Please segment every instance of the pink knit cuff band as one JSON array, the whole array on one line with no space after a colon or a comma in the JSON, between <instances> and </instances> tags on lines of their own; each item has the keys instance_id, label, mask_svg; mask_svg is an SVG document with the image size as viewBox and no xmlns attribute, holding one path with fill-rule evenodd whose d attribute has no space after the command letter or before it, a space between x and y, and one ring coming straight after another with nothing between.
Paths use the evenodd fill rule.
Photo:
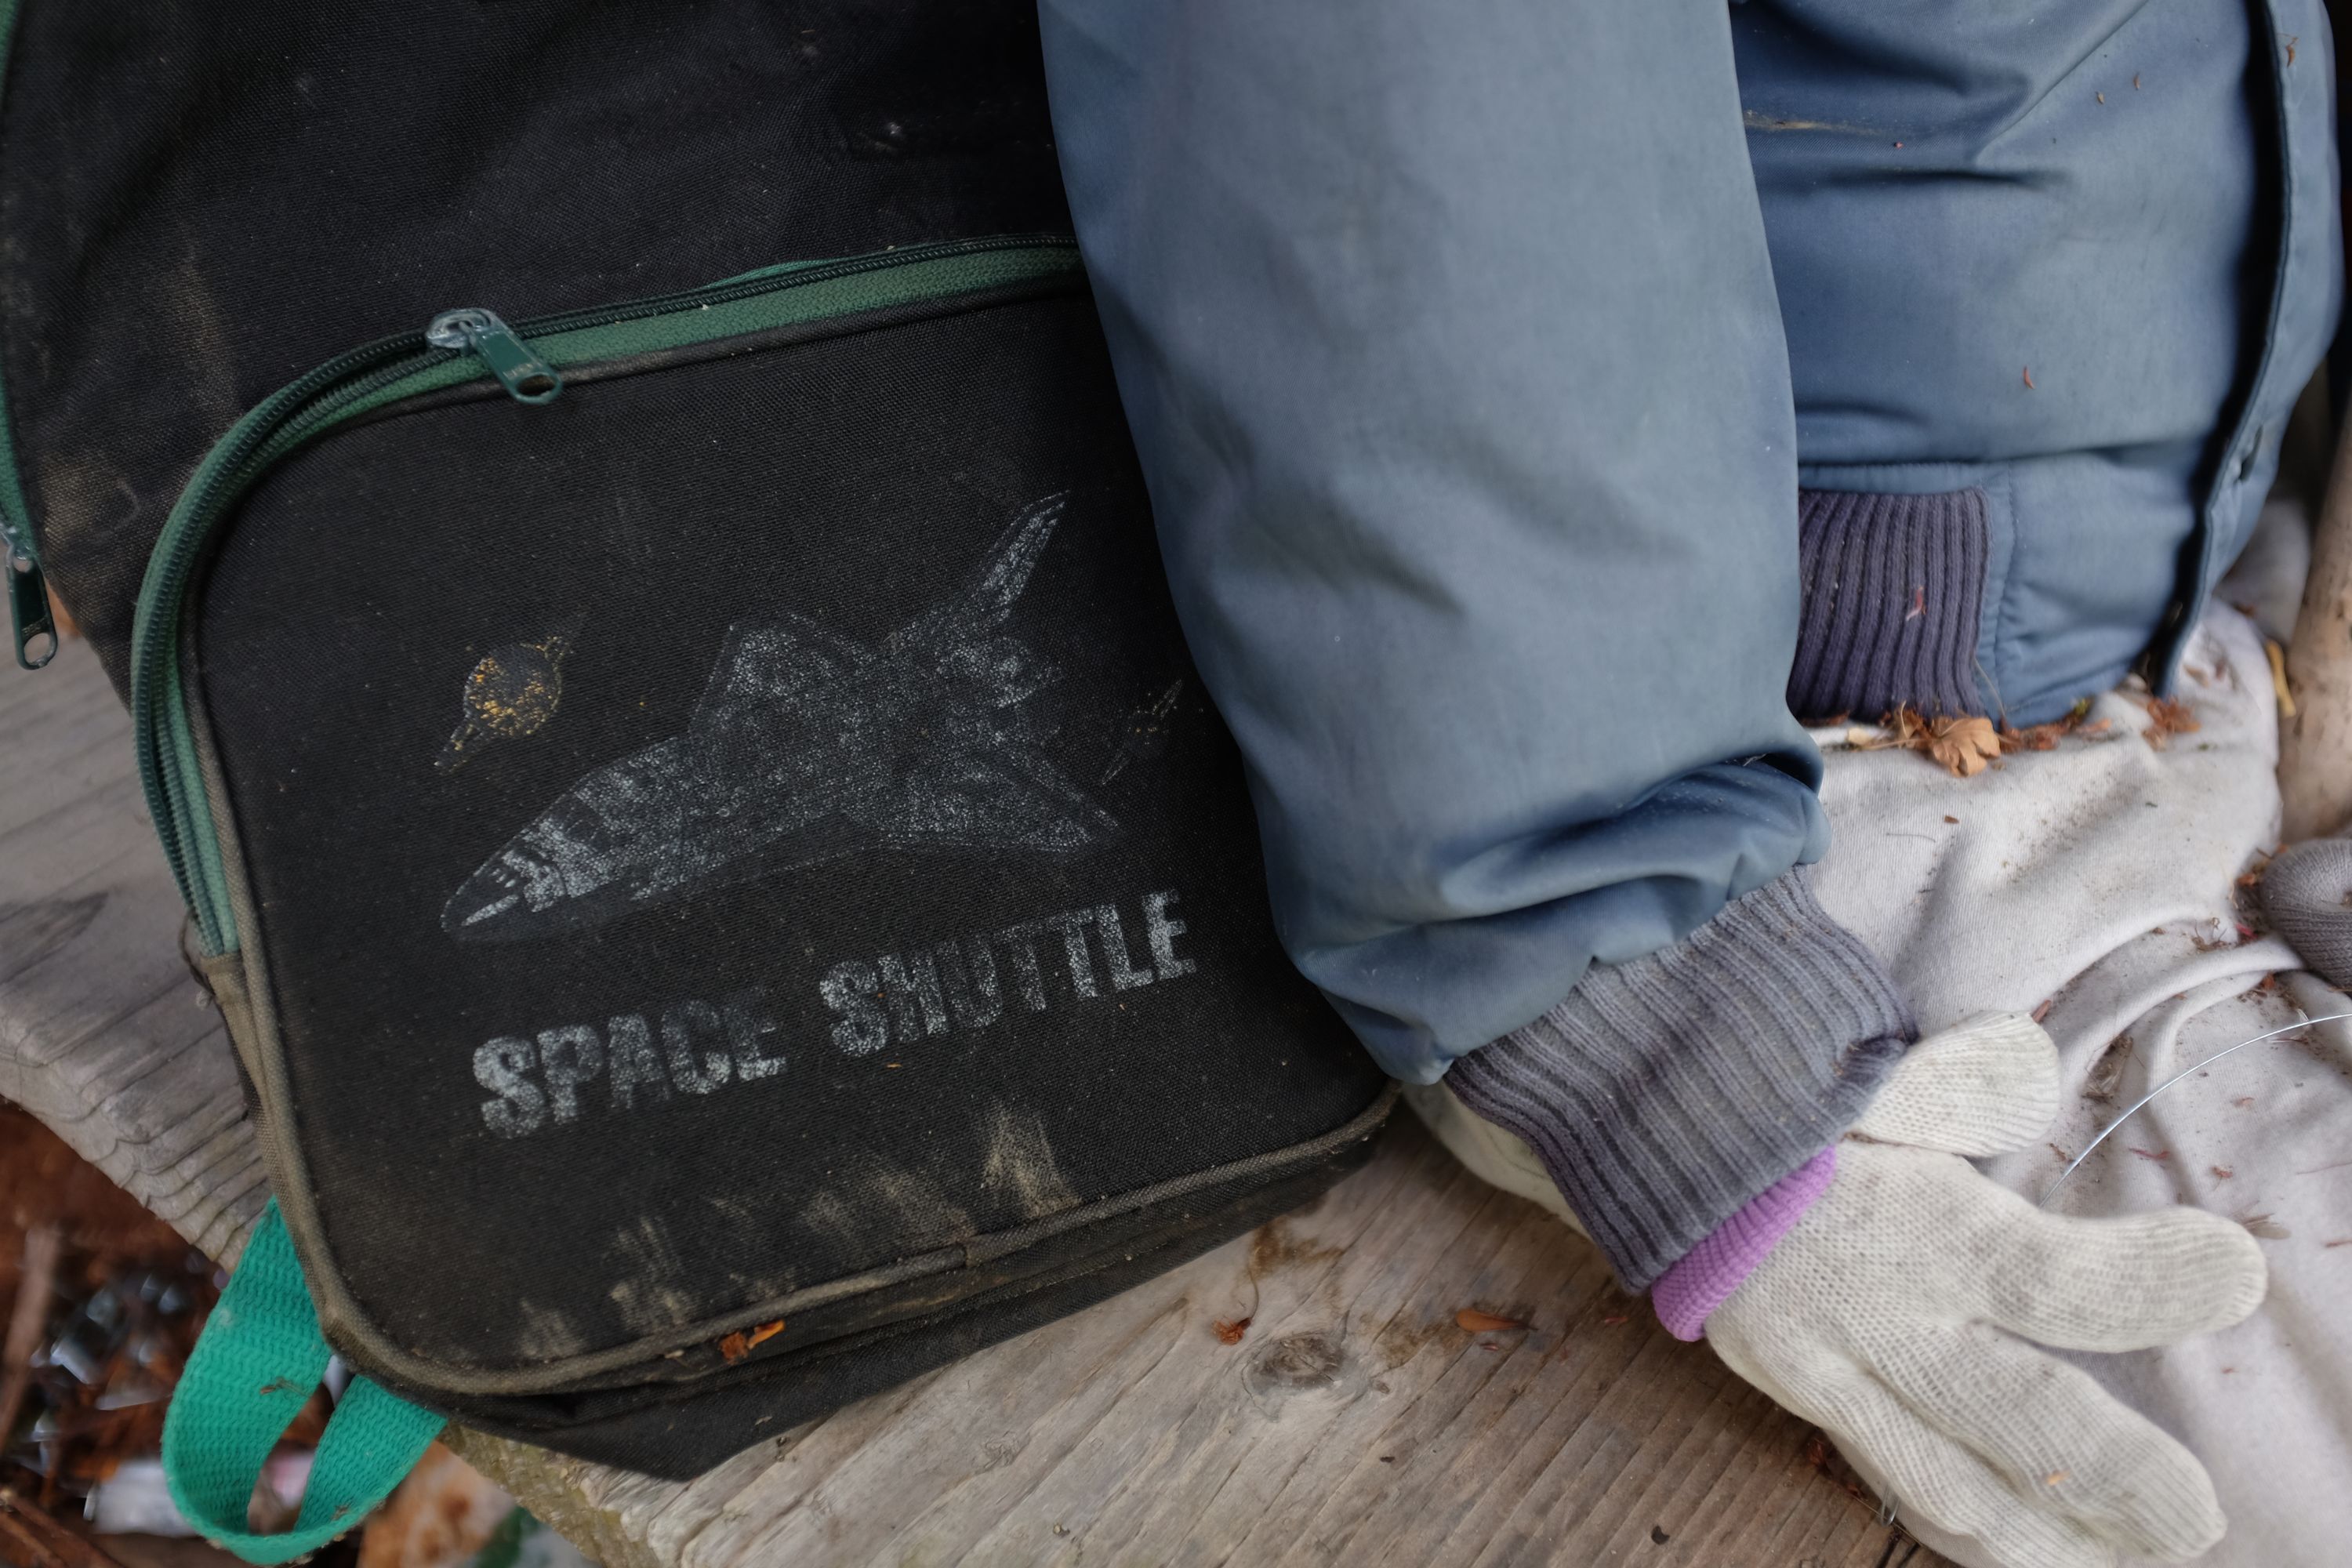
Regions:
<instances>
[{"instance_id":1,"label":"pink knit cuff band","mask_svg":"<svg viewBox=\"0 0 2352 1568\"><path fill-rule=\"evenodd\" d=\"M1688 1342L1701 1339L1707 1318L1736 1289L1828 1188L1835 1173L1835 1150L1832 1144L1772 1185L1731 1215L1657 1279L1652 1292L1653 1306L1664 1326L1677 1339Z\"/></svg>"}]
</instances>

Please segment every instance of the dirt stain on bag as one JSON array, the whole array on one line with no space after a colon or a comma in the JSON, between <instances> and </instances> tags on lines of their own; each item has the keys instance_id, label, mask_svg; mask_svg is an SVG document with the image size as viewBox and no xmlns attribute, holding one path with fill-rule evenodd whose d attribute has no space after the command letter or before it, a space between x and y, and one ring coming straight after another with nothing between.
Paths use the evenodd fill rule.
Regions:
<instances>
[{"instance_id":1,"label":"dirt stain on bag","mask_svg":"<svg viewBox=\"0 0 2352 1568\"><path fill-rule=\"evenodd\" d=\"M691 1322L698 1314L698 1303L677 1282L685 1276L685 1269L665 1231L653 1217L645 1215L633 1226L615 1235L613 1250L625 1273L608 1293L625 1327L640 1335L669 1331Z\"/></svg>"},{"instance_id":2,"label":"dirt stain on bag","mask_svg":"<svg viewBox=\"0 0 2352 1568\"><path fill-rule=\"evenodd\" d=\"M999 1102L990 1107L985 1121L985 1152L981 1181L982 1190L993 1195L1010 1197L1024 1219L1036 1220L1075 1206L1080 1200L1061 1172L1042 1121L1034 1111L1018 1112Z\"/></svg>"}]
</instances>

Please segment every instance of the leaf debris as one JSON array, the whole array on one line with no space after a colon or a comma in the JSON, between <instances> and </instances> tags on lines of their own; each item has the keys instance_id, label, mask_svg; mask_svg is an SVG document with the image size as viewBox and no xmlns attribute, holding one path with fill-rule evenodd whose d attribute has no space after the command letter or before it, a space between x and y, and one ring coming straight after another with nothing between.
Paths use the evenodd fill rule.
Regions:
<instances>
[{"instance_id":1,"label":"leaf debris","mask_svg":"<svg viewBox=\"0 0 2352 1568\"><path fill-rule=\"evenodd\" d=\"M1471 1308L1465 1308L1455 1313L1455 1321L1460 1328L1474 1333L1524 1330L1530 1326L1526 1321Z\"/></svg>"},{"instance_id":2,"label":"leaf debris","mask_svg":"<svg viewBox=\"0 0 2352 1568\"><path fill-rule=\"evenodd\" d=\"M786 1325L785 1320L781 1319L757 1325L747 1331L737 1331L721 1337L718 1346L724 1360L730 1364L743 1360L760 1344L782 1331Z\"/></svg>"},{"instance_id":3,"label":"leaf debris","mask_svg":"<svg viewBox=\"0 0 2352 1568\"><path fill-rule=\"evenodd\" d=\"M2095 723L2085 723L2092 710L2092 700L2086 697L2078 700L2061 720L2021 729L2005 726L2000 731L2000 742L2005 752L2053 751L2062 738L2078 731L2086 737L2102 734L2111 728L2112 721L2104 720Z\"/></svg>"},{"instance_id":4,"label":"leaf debris","mask_svg":"<svg viewBox=\"0 0 2352 1568\"><path fill-rule=\"evenodd\" d=\"M2142 734L2153 750L2166 750L2173 734L2197 732L2202 726L2187 704L2179 700L2150 697L2144 703L2152 723Z\"/></svg>"},{"instance_id":5,"label":"leaf debris","mask_svg":"<svg viewBox=\"0 0 2352 1568\"><path fill-rule=\"evenodd\" d=\"M1212 1329L1220 1343L1229 1346L1238 1344L1242 1341L1254 1320L1251 1316L1234 1320L1218 1320L1212 1322Z\"/></svg>"},{"instance_id":6,"label":"leaf debris","mask_svg":"<svg viewBox=\"0 0 2352 1568\"><path fill-rule=\"evenodd\" d=\"M1980 772L2002 752L2000 738L1990 719L1979 716L1948 717L1930 720L1917 710L1905 706L1885 716L1881 734L1858 736L1850 742L1858 750L1906 749L1922 752L1957 776L1969 777Z\"/></svg>"}]
</instances>

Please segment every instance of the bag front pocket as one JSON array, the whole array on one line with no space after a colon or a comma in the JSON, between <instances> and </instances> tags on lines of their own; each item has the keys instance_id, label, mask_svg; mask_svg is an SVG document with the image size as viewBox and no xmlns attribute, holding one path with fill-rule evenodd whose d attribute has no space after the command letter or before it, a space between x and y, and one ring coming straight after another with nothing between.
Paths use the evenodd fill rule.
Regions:
<instances>
[{"instance_id":1,"label":"bag front pocket","mask_svg":"<svg viewBox=\"0 0 2352 1568\"><path fill-rule=\"evenodd\" d=\"M140 602L134 710L154 816L211 953L243 956L257 1093L278 1197L333 1342L358 1363L424 1393L520 1394L734 1363L850 1330L929 1311L1085 1251L1082 1229L1320 1161L1379 1094L1379 1076L1275 942L1239 760L1186 660L1090 299L1067 243L1014 238L767 270L689 294L512 326L486 310L343 357L257 408L206 458L167 524Z\"/></svg>"}]
</instances>

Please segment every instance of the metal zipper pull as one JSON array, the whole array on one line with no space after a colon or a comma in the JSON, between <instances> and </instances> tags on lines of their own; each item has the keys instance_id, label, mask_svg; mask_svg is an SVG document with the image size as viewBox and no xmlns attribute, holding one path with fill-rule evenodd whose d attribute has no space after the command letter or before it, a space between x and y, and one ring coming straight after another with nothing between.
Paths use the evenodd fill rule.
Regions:
<instances>
[{"instance_id":1,"label":"metal zipper pull","mask_svg":"<svg viewBox=\"0 0 2352 1568\"><path fill-rule=\"evenodd\" d=\"M52 615L44 574L28 549L21 545L5 527L0 525L0 570L8 579L11 620L16 659L22 668L39 669L53 658L59 642ZM30 645L46 637L46 646L37 658L27 654Z\"/></svg>"},{"instance_id":2,"label":"metal zipper pull","mask_svg":"<svg viewBox=\"0 0 2352 1568\"><path fill-rule=\"evenodd\" d=\"M509 394L519 402L536 405L552 401L562 390L562 379L497 313L482 308L463 308L442 312L432 321L425 333L427 342L435 347L478 353Z\"/></svg>"}]
</instances>

